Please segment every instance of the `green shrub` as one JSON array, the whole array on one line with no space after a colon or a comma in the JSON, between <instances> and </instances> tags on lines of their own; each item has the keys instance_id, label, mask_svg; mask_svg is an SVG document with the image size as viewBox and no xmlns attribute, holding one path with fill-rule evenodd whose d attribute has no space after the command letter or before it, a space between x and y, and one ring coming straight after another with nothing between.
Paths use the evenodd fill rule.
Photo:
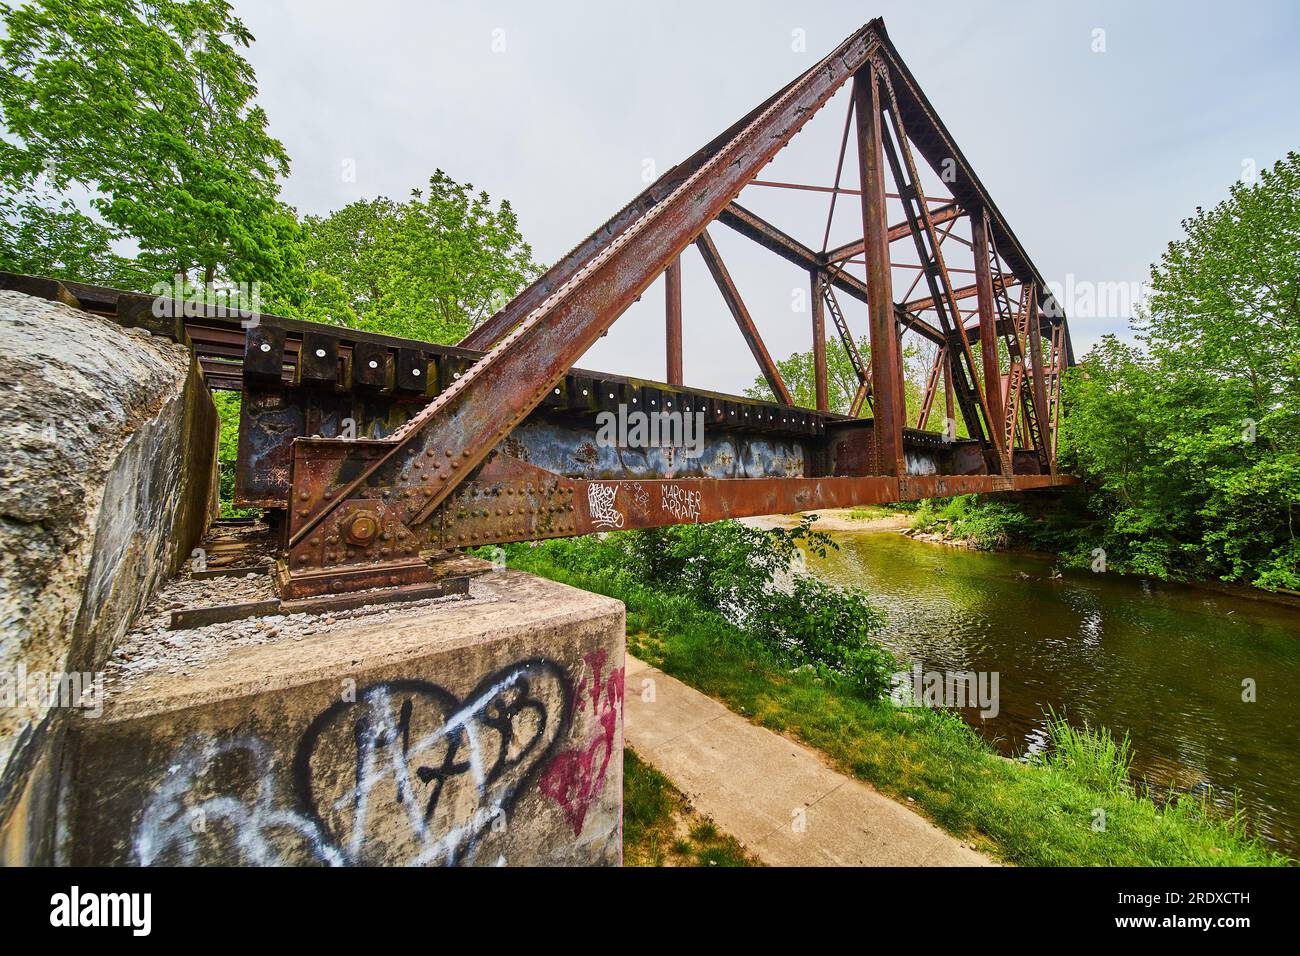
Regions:
<instances>
[{"instance_id":1,"label":"green shrub","mask_svg":"<svg viewBox=\"0 0 1300 956\"><path fill-rule=\"evenodd\" d=\"M813 530L814 516L805 516L794 529L758 529L733 521L624 532L508 547L509 562L516 567L562 568L608 594L626 599L634 595L655 608L658 620L673 620L682 628L694 627L701 612L716 615L741 640L790 668L809 667L825 680L839 682L871 700L884 696L897 665L892 655L870 641L869 635L881 626L884 616L870 604L865 591L836 587L791 570L802 550L824 557L835 545L829 535Z\"/></svg>"}]
</instances>

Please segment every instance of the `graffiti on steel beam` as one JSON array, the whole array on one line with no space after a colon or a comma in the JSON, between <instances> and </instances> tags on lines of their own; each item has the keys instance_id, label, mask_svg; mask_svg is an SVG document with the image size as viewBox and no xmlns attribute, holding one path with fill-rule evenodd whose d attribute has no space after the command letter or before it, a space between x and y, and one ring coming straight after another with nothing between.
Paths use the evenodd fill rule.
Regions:
<instances>
[{"instance_id":1,"label":"graffiti on steel beam","mask_svg":"<svg viewBox=\"0 0 1300 956\"><path fill-rule=\"evenodd\" d=\"M588 486L588 502L592 523L599 528L610 530L622 528L624 523L624 515L614 506L618 489L617 485L592 482Z\"/></svg>"},{"instance_id":2,"label":"graffiti on steel beam","mask_svg":"<svg viewBox=\"0 0 1300 956\"><path fill-rule=\"evenodd\" d=\"M661 485L661 506L664 512L671 514L679 522L693 522L698 521L701 511L701 494L698 490L690 489L674 484Z\"/></svg>"}]
</instances>

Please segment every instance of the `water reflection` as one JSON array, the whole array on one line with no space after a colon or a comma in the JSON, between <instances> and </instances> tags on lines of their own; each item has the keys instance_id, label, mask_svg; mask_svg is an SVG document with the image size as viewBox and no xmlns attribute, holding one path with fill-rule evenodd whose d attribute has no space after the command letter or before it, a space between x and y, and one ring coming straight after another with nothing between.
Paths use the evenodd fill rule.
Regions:
<instances>
[{"instance_id":1,"label":"water reflection","mask_svg":"<svg viewBox=\"0 0 1300 956\"><path fill-rule=\"evenodd\" d=\"M809 569L830 581L864 587L890 618L881 640L902 657L930 669L1000 671L1001 708L997 717L984 722L971 710L965 714L1002 752L1020 754L1042 746L1043 715L1047 707L1132 736L1136 772L1156 786L1208 792L1228 804L1236 786L1244 809L1265 835L1292 856L1300 856L1300 804L1294 792L1300 773L1300 615L1288 608L1172 585L1076 571L1053 578L1050 564L1030 557L983 553L928 544L890 533L837 533L840 550L823 558L807 555ZM1257 702L1242 702L1243 679L1256 681Z\"/></svg>"}]
</instances>

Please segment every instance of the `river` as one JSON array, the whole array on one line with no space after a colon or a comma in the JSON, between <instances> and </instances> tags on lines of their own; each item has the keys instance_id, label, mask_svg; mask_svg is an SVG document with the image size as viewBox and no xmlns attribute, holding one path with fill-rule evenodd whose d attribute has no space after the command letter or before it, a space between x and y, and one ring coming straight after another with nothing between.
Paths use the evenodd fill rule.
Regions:
<instances>
[{"instance_id":1,"label":"river","mask_svg":"<svg viewBox=\"0 0 1300 956\"><path fill-rule=\"evenodd\" d=\"M1156 787L1210 793L1214 800L1231 807L1234 791L1249 820L1265 838L1292 857L1300 857L1300 612L1286 607L1188 587L1085 571L1070 571L1053 580L1051 561L1024 555L978 552L918 541L894 532L834 532L839 549L824 558L808 557L809 569L827 581L863 587L889 618L880 640L903 658L934 670L998 671L1001 712L985 721L973 709L962 713L1001 752L1018 756L1043 745L1044 713L1049 706L1076 723L1085 721L1131 735L1135 775ZM1254 681L1256 701L1243 702L1243 681Z\"/></svg>"}]
</instances>

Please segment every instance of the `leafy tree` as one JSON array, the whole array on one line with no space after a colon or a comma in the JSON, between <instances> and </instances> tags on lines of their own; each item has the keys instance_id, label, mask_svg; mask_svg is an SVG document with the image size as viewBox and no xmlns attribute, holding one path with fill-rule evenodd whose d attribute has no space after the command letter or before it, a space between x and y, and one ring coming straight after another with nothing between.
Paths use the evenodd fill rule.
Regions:
<instances>
[{"instance_id":1,"label":"leafy tree","mask_svg":"<svg viewBox=\"0 0 1300 956\"><path fill-rule=\"evenodd\" d=\"M73 202L29 193L0 192L0 270L115 285L135 285L138 281L129 261L113 251L113 232L99 221L79 210Z\"/></svg>"},{"instance_id":2,"label":"leafy tree","mask_svg":"<svg viewBox=\"0 0 1300 956\"><path fill-rule=\"evenodd\" d=\"M135 263L144 283L178 274L208 284L220 276L268 281L285 269L286 234L297 228L277 199L277 176L288 174L289 160L281 143L268 134L266 113L254 103L255 73L239 51L254 39L224 0L40 0L3 12L4 37L0 41L0 118L9 136L0 145L0 177L13 195L32 188L42 174L57 192L76 187L90 194L89 204L110 233L92 229L86 253L98 262L105 237L134 240L140 250ZM80 264L66 255L56 265Z\"/></svg>"},{"instance_id":3,"label":"leafy tree","mask_svg":"<svg viewBox=\"0 0 1300 956\"><path fill-rule=\"evenodd\" d=\"M1109 567L1161 576L1211 576L1269 587L1300 588L1300 225L1300 155L1292 153L1252 184L1236 183L1225 201L1184 221L1185 238L1172 242L1152 271L1149 311L1137 324L1140 346L1129 346L1107 336L1067 378L1061 450L1067 461L1098 488L1095 503L1104 518L1104 540Z\"/></svg>"},{"instance_id":4,"label":"leafy tree","mask_svg":"<svg viewBox=\"0 0 1300 956\"><path fill-rule=\"evenodd\" d=\"M408 202L399 203L385 197L357 201L325 217L308 217L305 222L304 256L313 282L333 300L334 321L370 330L432 342L454 342L515 295L529 281L540 273L508 201L494 207L486 191L475 193L472 184L459 184L439 169L429 179L428 190L413 190Z\"/></svg>"}]
</instances>

